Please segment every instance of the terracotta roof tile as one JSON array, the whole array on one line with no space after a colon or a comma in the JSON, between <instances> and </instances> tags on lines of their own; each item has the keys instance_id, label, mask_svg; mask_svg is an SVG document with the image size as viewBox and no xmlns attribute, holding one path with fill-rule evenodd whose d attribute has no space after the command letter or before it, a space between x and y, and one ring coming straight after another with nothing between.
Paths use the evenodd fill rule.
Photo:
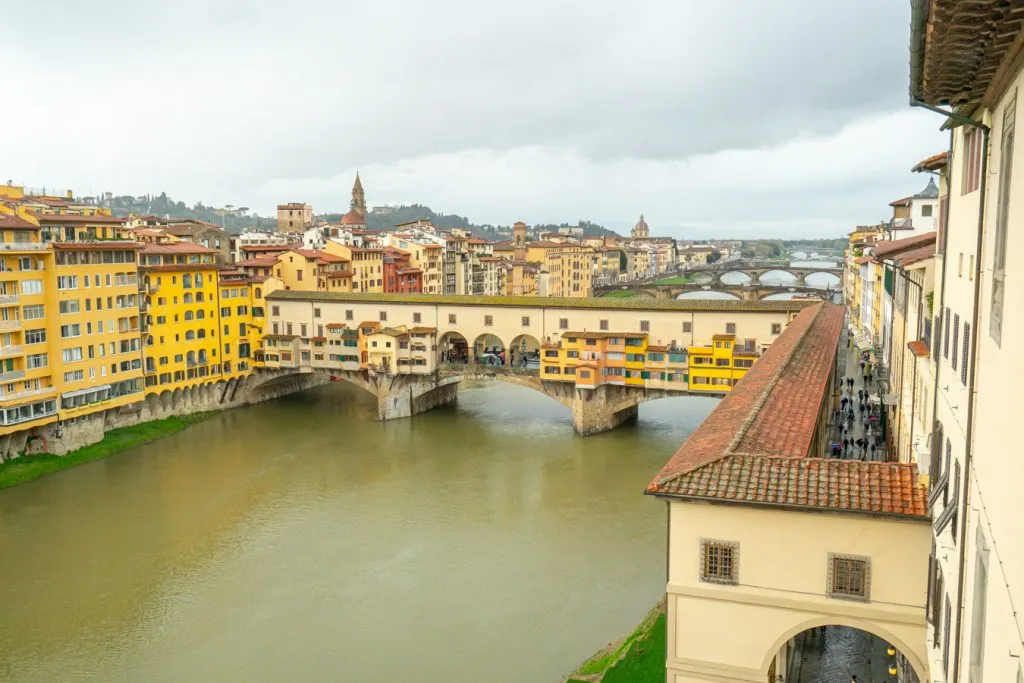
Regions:
<instances>
[{"instance_id":1,"label":"terracotta roof tile","mask_svg":"<svg viewBox=\"0 0 1024 683\"><path fill-rule=\"evenodd\" d=\"M143 255L166 254L213 254L218 253L218 250L190 242L177 242L164 244L146 243L141 252Z\"/></svg>"},{"instance_id":2,"label":"terracotta roof tile","mask_svg":"<svg viewBox=\"0 0 1024 683\"><path fill-rule=\"evenodd\" d=\"M915 356L921 357L930 355L930 350L927 344L919 339L914 341L908 342L907 346L910 351L915 354Z\"/></svg>"},{"instance_id":3,"label":"terracotta roof tile","mask_svg":"<svg viewBox=\"0 0 1024 683\"><path fill-rule=\"evenodd\" d=\"M815 450L822 412L826 412L832 373L845 313L841 306L823 303L804 309L660 471L646 490L649 494L763 505L779 505L860 513L887 514L927 518L924 488L919 485L916 465L823 458Z\"/></svg>"},{"instance_id":4,"label":"terracotta roof tile","mask_svg":"<svg viewBox=\"0 0 1024 683\"><path fill-rule=\"evenodd\" d=\"M0 213L0 228L24 230L40 230L39 226L19 216Z\"/></svg>"},{"instance_id":5,"label":"terracotta roof tile","mask_svg":"<svg viewBox=\"0 0 1024 683\"><path fill-rule=\"evenodd\" d=\"M924 246L931 244L933 248L936 240L937 233L934 231L918 235L915 235L897 240L876 242L873 246L873 255L876 257L884 257L902 251Z\"/></svg>"}]
</instances>

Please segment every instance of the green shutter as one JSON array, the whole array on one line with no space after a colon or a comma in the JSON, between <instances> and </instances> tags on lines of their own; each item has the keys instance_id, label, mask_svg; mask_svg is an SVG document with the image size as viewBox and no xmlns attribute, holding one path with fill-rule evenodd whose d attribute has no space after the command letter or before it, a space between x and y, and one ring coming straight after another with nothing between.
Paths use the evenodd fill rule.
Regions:
<instances>
[{"instance_id":1,"label":"green shutter","mask_svg":"<svg viewBox=\"0 0 1024 683\"><path fill-rule=\"evenodd\" d=\"M884 287L886 292L891 296L893 295L894 287L894 271L890 268L886 267L884 271Z\"/></svg>"}]
</instances>

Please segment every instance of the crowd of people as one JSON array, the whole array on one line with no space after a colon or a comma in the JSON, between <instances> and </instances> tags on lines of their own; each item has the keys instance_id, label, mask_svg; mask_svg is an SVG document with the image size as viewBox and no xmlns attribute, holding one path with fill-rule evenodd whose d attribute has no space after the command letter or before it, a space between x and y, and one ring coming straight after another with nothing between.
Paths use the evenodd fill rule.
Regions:
<instances>
[{"instance_id":1,"label":"crowd of people","mask_svg":"<svg viewBox=\"0 0 1024 683\"><path fill-rule=\"evenodd\" d=\"M875 368L866 353L859 356L859 374L856 365L853 370L854 375L843 378L838 405L832 412L832 424L835 431L830 450L833 457L847 459L874 460L879 455L876 443L881 433L881 392L876 383Z\"/></svg>"}]
</instances>

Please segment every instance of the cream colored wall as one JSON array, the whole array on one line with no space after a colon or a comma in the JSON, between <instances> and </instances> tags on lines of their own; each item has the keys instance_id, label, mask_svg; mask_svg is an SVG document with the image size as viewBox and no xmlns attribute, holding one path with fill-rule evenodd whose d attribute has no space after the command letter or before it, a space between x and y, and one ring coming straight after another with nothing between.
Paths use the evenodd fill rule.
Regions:
<instances>
[{"instance_id":1,"label":"cream colored wall","mask_svg":"<svg viewBox=\"0 0 1024 683\"><path fill-rule=\"evenodd\" d=\"M1007 277L1000 343L990 335L990 314L995 235L998 208L998 186L1001 178L1003 113L1007 102L1005 96L987 122L992 126L986 206L986 231L982 265L976 398L968 525L962 541L967 547L967 572L964 595L964 658L960 670L966 673L973 630L974 590L979 540L988 550L987 622L985 626L984 681L1015 680L1023 655L1021 614L1014 617L1015 608L1024 605L1024 550L1021 540L1020 483L1024 478L1024 465L1017 448L1021 413L1019 393L1024 381L1024 291L1019 274L1024 263L1024 242L1019 227L1024 219L1024 148L1015 143L1009 198L1006 251ZM973 253L975 233L964 216L960 233L951 225L949 259L947 278L955 281L954 304L969 312L965 296L970 281L956 276L958 252ZM963 399L959 374L944 369L939 384L957 386L957 402ZM1017 141L1024 132L1024 100L1019 100L1016 111ZM1024 75L1019 73L1007 90L1010 98L1024 87ZM959 191L957 169L953 167L951 195L955 200ZM965 417L964 403L955 411L948 411L961 420Z\"/></svg>"},{"instance_id":2,"label":"cream colored wall","mask_svg":"<svg viewBox=\"0 0 1024 683\"><path fill-rule=\"evenodd\" d=\"M915 522L859 515L801 512L746 506L673 501L669 504L668 681L764 680L772 659L782 643L807 628L828 624L854 626L874 633L893 643L909 658L925 681L925 599L931 530L927 520ZM870 557L870 603L826 597L829 552ZM699 580L701 538L739 543L738 586L704 583Z\"/></svg>"},{"instance_id":3,"label":"cream colored wall","mask_svg":"<svg viewBox=\"0 0 1024 683\"><path fill-rule=\"evenodd\" d=\"M563 331L599 330L601 320L607 320L609 331L641 331L641 321L648 321L651 342L660 345L674 344L684 346L711 344L712 335L726 332L726 323L735 323L738 340L753 338L760 344L769 345L779 336L772 334L773 325L785 326L790 318L787 311L726 312L708 311L692 312L542 308L538 306L498 306L408 303L302 301L270 300L270 322L307 323L313 330L316 323L357 323L367 320L381 320L380 314L384 311L386 319L381 322L388 326L437 326L439 337L449 331L461 333L471 345L479 335L490 334L501 339L506 348L519 336L527 334L542 342L550 338L558 339ZM320 308L322 319L313 321L313 308ZM684 322L691 323L691 332L682 332ZM492 315L492 326L485 325L485 318ZM279 307L280 316L273 316L273 306ZM455 323L449 323L449 315L455 315ZM562 318L566 319L566 328L561 327ZM352 311L351 319L346 316L346 311ZM524 326L523 317L530 318Z\"/></svg>"}]
</instances>

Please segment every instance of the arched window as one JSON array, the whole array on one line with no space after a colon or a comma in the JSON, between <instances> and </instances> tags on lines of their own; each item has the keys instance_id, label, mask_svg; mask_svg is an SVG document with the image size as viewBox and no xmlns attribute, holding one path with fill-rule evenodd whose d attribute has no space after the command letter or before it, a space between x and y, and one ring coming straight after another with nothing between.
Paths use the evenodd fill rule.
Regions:
<instances>
[{"instance_id":1,"label":"arched window","mask_svg":"<svg viewBox=\"0 0 1024 683\"><path fill-rule=\"evenodd\" d=\"M184 312L184 319L185 321L189 321L193 320L194 316L192 311L188 310Z\"/></svg>"},{"instance_id":2,"label":"arched window","mask_svg":"<svg viewBox=\"0 0 1024 683\"><path fill-rule=\"evenodd\" d=\"M145 301L146 306L149 307L152 305L152 300L150 296L146 296Z\"/></svg>"},{"instance_id":3,"label":"arched window","mask_svg":"<svg viewBox=\"0 0 1024 683\"><path fill-rule=\"evenodd\" d=\"M187 341L196 339L195 338L195 332L191 330L187 330L185 334L185 340Z\"/></svg>"},{"instance_id":4,"label":"arched window","mask_svg":"<svg viewBox=\"0 0 1024 683\"><path fill-rule=\"evenodd\" d=\"M204 319L205 315L205 311L201 309L200 309L196 311L195 316L196 319Z\"/></svg>"},{"instance_id":5,"label":"arched window","mask_svg":"<svg viewBox=\"0 0 1024 683\"><path fill-rule=\"evenodd\" d=\"M192 288L192 274L187 273L182 276L182 286L185 288Z\"/></svg>"},{"instance_id":6,"label":"arched window","mask_svg":"<svg viewBox=\"0 0 1024 683\"><path fill-rule=\"evenodd\" d=\"M198 304L199 303L204 301L204 293L202 292L197 292L195 295L195 300Z\"/></svg>"},{"instance_id":7,"label":"arched window","mask_svg":"<svg viewBox=\"0 0 1024 683\"><path fill-rule=\"evenodd\" d=\"M193 303L193 298L192 294L188 292L184 294L183 299L183 303Z\"/></svg>"},{"instance_id":8,"label":"arched window","mask_svg":"<svg viewBox=\"0 0 1024 683\"><path fill-rule=\"evenodd\" d=\"M194 351L188 351L186 355L187 365L195 365L196 361L196 355Z\"/></svg>"},{"instance_id":9,"label":"arched window","mask_svg":"<svg viewBox=\"0 0 1024 683\"><path fill-rule=\"evenodd\" d=\"M195 286L197 287L201 287L203 283L203 277L201 273L196 273L194 277Z\"/></svg>"},{"instance_id":10,"label":"arched window","mask_svg":"<svg viewBox=\"0 0 1024 683\"><path fill-rule=\"evenodd\" d=\"M197 338L202 339L206 337L206 332L204 329L200 329L197 333Z\"/></svg>"},{"instance_id":11,"label":"arched window","mask_svg":"<svg viewBox=\"0 0 1024 683\"><path fill-rule=\"evenodd\" d=\"M204 364L208 362L205 350L200 350L198 354L198 361L200 364Z\"/></svg>"},{"instance_id":12,"label":"arched window","mask_svg":"<svg viewBox=\"0 0 1024 683\"><path fill-rule=\"evenodd\" d=\"M262 297L262 293L260 288L255 288L255 298L257 299L261 299Z\"/></svg>"}]
</instances>

